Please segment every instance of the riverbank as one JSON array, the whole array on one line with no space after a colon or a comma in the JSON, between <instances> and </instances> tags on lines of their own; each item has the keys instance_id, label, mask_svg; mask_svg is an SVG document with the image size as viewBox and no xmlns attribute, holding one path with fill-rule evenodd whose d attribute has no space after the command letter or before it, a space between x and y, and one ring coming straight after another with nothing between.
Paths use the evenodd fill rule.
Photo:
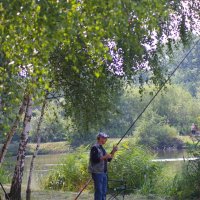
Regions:
<instances>
[{"instance_id":1,"label":"riverbank","mask_svg":"<svg viewBox=\"0 0 200 200\"><path fill-rule=\"evenodd\" d=\"M72 149L68 142L50 142L46 143L41 143L39 150L39 155L54 154L58 154L67 153L71 151ZM16 156L18 147L18 143L11 143L8 148L8 155L11 156ZM35 143L28 143L27 146L26 155L32 155L35 149L36 145ZM0 144L0 148L2 148L2 144Z\"/></svg>"},{"instance_id":2,"label":"riverbank","mask_svg":"<svg viewBox=\"0 0 200 200\"><path fill-rule=\"evenodd\" d=\"M61 142L55 142L41 143L39 151L39 155L53 154L57 154L68 153L74 150L68 142L63 142L63 141ZM184 148L189 144L193 144L193 142L194 142L190 136L178 136L177 139L181 140L183 143L183 148ZM18 143L11 143L9 146L8 151L8 155L13 156L17 155ZM27 147L26 155L32 155L36 146L36 144L34 143L29 143L28 142ZM111 138L113 139L109 139L111 144L112 145L117 143L119 139L117 138ZM126 138L125 137L124 142L129 140L132 138ZM0 144L0 149L2 146L2 144Z\"/></svg>"},{"instance_id":3,"label":"riverbank","mask_svg":"<svg viewBox=\"0 0 200 200\"><path fill-rule=\"evenodd\" d=\"M65 155L70 152L74 150L70 145L65 142L58 142L54 143L45 143L41 144L41 149L40 154L35 161L35 166L33 175L32 186L33 191L31 200L41 199L39 200L48 199L54 199L65 200L63 199L73 200L77 193L70 192L56 191L42 190L44 189L42 181L51 170L55 167L60 164L63 159L65 159ZM146 200L148 199L161 200L170 199L163 197L158 197L150 194L146 196L143 196L135 193L127 197L124 199L131 200ZM27 184L27 179L28 175L31 156L27 156L24 172L23 183L23 199L25 199L25 188ZM167 170L168 174L173 168L173 176L177 173L175 172L181 168L181 164L177 167L177 161L176 165L167 163L167 165L170 165L170 169ZM93 200L93 196L91 193L85 192L81 197L81 199ZM36 144L28 144L28 150L30 154L34 149ZM109 148L119 140L117 139L109 139ZM185 143L191 142L188 137L184 136L180 137L186 141ZM14 145L16 146L12 146L12 151L17 151L17 144ZM131 138L123 140L123 142L129 141ZM9 191L9 186L6 187L7 191ZM184 157L179 155L178 155L178 157ZM40 155L44 153L46 155ZM174 168L178 169L174 171ZM8 163L11 164L10 160ZM10 156L10 151L9 154ZM169 152L172 153L174 152Z\"/></svg>"}]
</instances>

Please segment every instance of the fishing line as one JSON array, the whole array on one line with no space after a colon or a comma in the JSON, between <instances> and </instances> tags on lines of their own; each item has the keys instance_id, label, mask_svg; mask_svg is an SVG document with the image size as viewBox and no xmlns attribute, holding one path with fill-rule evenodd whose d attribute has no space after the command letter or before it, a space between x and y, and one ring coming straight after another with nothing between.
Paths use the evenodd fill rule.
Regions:
<instances>
[{"instance_id":1,"label":"fishing line","mask_svg":"<svg viewBox=\"0 0 200 200\"><path fill-rule=\"evenodd\" d=\"M200 40L199 38L198 40L188 52L177 66L171 73L161 86L155 94L151 99L147 105L146 105L142 111L137 117L131 125L124 134L118 142L117 145L117 147L120 143L132 128L138 120L150 105L152 102L164 87L166 84L168 82L178 69L187 57L197 45Z\"/></svg>"},{"instance_id":2,"label":"fishing line","mask_svg":"<svg viewBox=\"0 0 200 200\"><path fill-rule=\"evenodd\" d=\"M116 145L117 146L119 145L124 138L129 132L135 124L146 110L150 105L156 97L164 87L171 78L182 64L192 51L197 45L200 40L200 39L198 39L193 46L187 53L183 58L181 61L171 73L168 77L163 83L155 94L150 100L148 103L137 117L132 123L125 133L124 134L120 139ZM79 192L77 196L76 195L75 200L79 199L78 198L84 190L89 184L91 182L92 178L91 177Z\"/></svg>"}]
</instances>

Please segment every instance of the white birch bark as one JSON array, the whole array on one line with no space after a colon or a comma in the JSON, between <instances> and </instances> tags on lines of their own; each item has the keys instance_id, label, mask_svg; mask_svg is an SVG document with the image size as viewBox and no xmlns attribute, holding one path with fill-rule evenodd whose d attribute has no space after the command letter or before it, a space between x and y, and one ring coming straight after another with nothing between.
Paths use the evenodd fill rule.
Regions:
<instances>
[{"instance_id":1,"label":"white birch bark","mask_svg":"<svg viewBox=\"0 0 200 200\"><path fill-rule=\"evenodd\" d=\"M25 159L25 153L28 140L29 133L30 129L30 123L32 115L32 100L29 94L28 98L28 102L24 118L23 127L23 131L22 131L19 145L16 164L12 181L10 192L9 194L10 200L21 200L21 188L23 175Z\"/></svg>"},{"instance_id":2,"label":"white birch bark","mask_svg":"<svg viewBox=\"0 0 200 200\"><path fill-rule=\"evenodd\" d=\"M10 144L13 137L15 133L19 123L21 117L23 113L24 113L27 106L27 103L28 99L27 95L24 95L24 98L21 106L18 112L18 115L17 115L15 120L9 132L8 132L6 140L1 150L0 155L0 165L1 165L4 159L8 149L9 144Z\"/></svg>"},{"instance_id":3,"label":"white birch bark","mask_svg":"<svg viewBox=\"0 0 200 200\"><path fill-rule=\"evenodd\" d=\"M44 99L41 111L41 114L39 119L37 128L36 132L37 138L37 144L33 155L31 160L29 174L27 186L26 193L26 200L30 200L31 194L31 186L32 176L34 164L34 161L38 153L40 147L41 137L40 130L41 128L41 124L43 119L44 114L47 101L45 97L45 101Z\"/></svg>"}]
</instances>

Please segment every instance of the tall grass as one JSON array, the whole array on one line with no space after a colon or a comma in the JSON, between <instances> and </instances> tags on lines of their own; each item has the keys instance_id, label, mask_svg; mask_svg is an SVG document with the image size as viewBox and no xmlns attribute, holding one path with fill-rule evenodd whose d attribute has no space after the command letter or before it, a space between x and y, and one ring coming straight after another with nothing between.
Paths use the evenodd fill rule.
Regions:
<instances>
[{"instance_id":1,"label":"tall grass","mask_svg":"<svg viewBox=\"0 0 200 200\"><path fill-rule=\"evenodd\" d=\"M158 177L157 175L157 179L156 181L153 189L153 193L154 193L160 196L174 196L174 195L176 192L175 183L178 175L179 176L181 174L183 162L179 162L167 163L166 162L162 164L162 170Z\"/></svg>"},{"instance_id":2,"label":"tall grass","mask_svg":"<svg viewBox=\"0 0 200 200\"><path fill-rule=\"evenodd\" d=\"M156 179L157 176L160 172L160 166L156 163L150 161L153 157L151 153L128 142L125 142L120 148L116 156L110 164L108 168L109 172L109 179L120 180L122 179L126 181L127 187L131 190L137 189L141 189L145 193L149 192ZM87 181L90 176L87 169L89 157L89 149L81 147L78 151L68 155L65 160L63 160L61 165L57 167L49 174L44 183L46 189L62 190L75 191L79 190ZM92 189L91 185L88 189Z\"/></svg>"},{"instance_id":3,"label":"tall grass","mask_svg":"<svg viewBox=\"0 0 200 200\"><path fill-rule=\"evenodd\" d=\"M89 176L87 168L88 164L88 157L87 148L83 147L81 147L75 152L67 155L65 159L61 161L60 165L53 170L47 177L43 183L45 188L48 189L71 191L76 191L80 189L87 180Z\"/></svg>"},{"instance_id":4,"label":"tall grass","mask_svg":"<svg viewBox=\"0 0 200 200\"><path fill-rule=\"evenodd\" d=\"M128 141L121 143L120 148L115 157L109 165L108 167L109 173L109 180L125 180L128 191L148 196L151 195L166 199L186 200L195 199L200 199L200 161L180 163L182 162L172 163L159 163L150 161L155 157L149 150ZM66 158L61 161L60 165L55 168L46 178L44 183L45 189L61 190L68 191L78 191L87 181L91 177L87 170L89 157L89 147L81 147L73 153L67 155ZM106 148L108 151L112 149L112 145L108 144ZM109 188L113 187L115 183L113 182L109 182ZM92 190L92 184L86 190Z\"/></svg>"},{"instance_id":5,"label":"tall grass","mask_svg":"<svg viewBox=\"0 0 200 200\"><path fill-rule=\"evenodd\" d=\"M8 171L7 171L5 166L3 165L1 166L0 167L0 181L2 184L7 183L9 183L10 179L10 175Z\"/></svg>"},{"instance_id":6,"label":"tall grass","mask_svg":"<svg viewBox=\"0 0 200 200\"><path fill-rule=\"evenodd\" d=\"M151 192L157 178L161 171L161 167L160 164L151 161L153 158L153 154L147 149L141 146L140 147L136 146L132 143L128 142L122 144L122 146L118 152L115 159L113 161L110 165L109 173L109 177L112 179L118 180L122 179L126 181L126 184L129 191L140 190L140 192L144 194L146 193L150 193Z\"/></svg>"},{"instance_id":7,"label":"tall grass","mask_svg":"<svg viewBox=\"0 0 200 200\"><path fill-rule=\"evenodd\" d=\"M174 188L171 195L175 197L177 199L183 200L181 199L190 200L195 200L200 199L200 161L199 159L197 160L193 160L189 161L183 165L182 172L178 174L174 180L173 188ZM199 152L194 152L196 153L194 154L199 157Z\"/></svg>"}]
</instances>

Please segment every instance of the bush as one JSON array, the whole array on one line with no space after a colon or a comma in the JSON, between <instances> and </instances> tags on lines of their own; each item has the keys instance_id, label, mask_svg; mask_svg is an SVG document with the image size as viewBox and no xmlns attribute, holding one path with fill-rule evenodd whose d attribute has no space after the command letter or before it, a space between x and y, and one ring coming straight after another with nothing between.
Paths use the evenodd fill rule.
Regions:
<instances>
[{"instance_id":1,"label":"bush","mask_svg":"<svg viewBox=\"0 0 200 200\"><path fill-rule=\"evenodd\" d=\"M118 152L115 159L111 163L109 169L109 176L111 179L120 180L122 179L126 181L127 186L130 191L136 190L140 189L142 193L147 193L151 192L153 187L154 187L155 181L158 175L160 174L161 168L159 164L151 161L153 158L151 152L146 149L142 147L137 147L133 144L129 143L124 143Z\"/></svg>"},{"instance_id":2,"label":"bush","mask_svg":"<svg viewBox=\"0 0 200 200\"><path fill-rule=\"evenodd\" d=\"M181 141L176 138L177 136L177 130L173 127L169 126L165 121L165 119L160 116L156 113L152 111L146 113L146 115L140 123L136 129L136 134L138 137L138 144L142 145L147 146L153 149L158 149L177 148L181 148L183 144Z\"/></svg>"},{"instance_id":3,"label":"bush","mask_svg":"<svg viewBox=\"0 0 200 200\"><path fill-rule=\"evenodd\" d=\"M138 143L149 147L155 149L161 149L161 150L169 148L177 148L177 149L181 148L183 144L181 141L176 138L176 129L167 125L154 125L156 126L149 127L148 131L147 131L140 133L140 135Z\"/></svg>"},{"instance_id":4,"label":"bush","mask_svg":"<svg viewBox=\"0 0 200 200\"><path fill-rule=\"evenodd\" d=\"M142 148L136 147L127 142L120 146L120 150L117 152L116 156L110 164L109 167L109 179L115 179L119 180L124 179L127 185L130 189L142 189L143 192L151 190L152 185L160 169L159 165L155 162L151 162L152 155ZM87 148L82 148L73 154L69 154L59 167L55 168L55 170L49 174L45 182L45 188L60 190L78 191L86 183L89 178L89 174L87 169L88 163L88 156L89 156ZM86 189L91 189L90 187Z\"/></svg>"},{"instance_id":5,"label":"bush","mask_svg":"<svg viewBox=\"0 0 200 200\"><path fill-rule=\"evenodd\" d=\"M184 199L188 200L197 199L195 200L200 199L200 161L198 160L191 160L184 164L183 167L182 172L178 174L177 175L174 180L173 186L174 190L171 192L171 196L173 196L177 199Z\"/></svg>"},{"instance_id":6,"label":"bush","mask_svg":"<svg viewBox=\"0 0 200 200\"><path fill-rule=\"evenodd\" d=\"M174 199L179 200L195 200L200 199L200 178L199 180L200 174L200 160L189 160L191 161L186 161L183 163L179 163L179 166L177 165L178 163L176 163L176 167L171 165L167 165L163 171L157 182L155 186L155 193L159 194L160 195L167 195ZM200 154L198 146L193 146L192 152L192 156L190 153L190 157L194 156L198 158ZM194 147L198 149L194 152Z\"/></svg>"},{"instance_id":7,"label":"bush","mask_svg":"<svg viewBox=\"0 0 200 200\"><path fill-rule=\"evenodd\" d=\"M182 166L182 162L176 163L166 163L166 162L162 164L162 170L158 177L157 178L156 182L153 189L153 193L154 193L160 196L166 196L170 197L171 195L175 193L176 189L174 186L175 180L177 178L178 174L180 174Z\"/></svg>"},{"instance_id":8,"label":"bush","mask_svg":"<svg viewBox=\"0 0 200 200\"><path fill-rule=\"evenodd\" d=\"M82 147L74 153L68 154L65 160L62 161L59 166L54 169L47 177L44 182L44 186L46 189L75 191L79 190L87 180L88 180L89 176L87 168L88 164L88 153L86 153L86 148Z\"/></svg>"}]
</instances>

